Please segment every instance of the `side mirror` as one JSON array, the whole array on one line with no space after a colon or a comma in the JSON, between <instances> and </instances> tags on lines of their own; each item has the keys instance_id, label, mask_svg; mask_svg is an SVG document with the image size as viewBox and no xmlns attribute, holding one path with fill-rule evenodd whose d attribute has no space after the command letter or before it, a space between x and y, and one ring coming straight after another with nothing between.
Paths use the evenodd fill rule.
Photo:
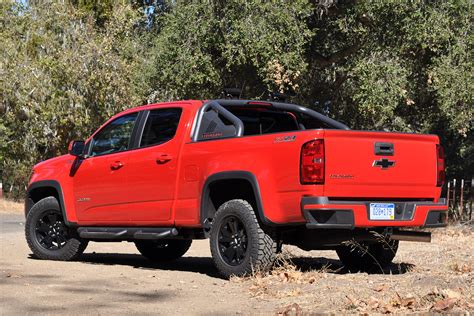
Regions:
<instances>
[{"instance_id":1,"label":"side mirror","mask_svg":"<svg viewBox=\"0 0 474 316\"><path fill-rule=\"evenodd\" d=\"M68 147L68 151L70 155L78 157L82 157L84 153L85 143L85 142L81 140L79 141L72 141L70 142Z\"/></svg>"}]
</instances>

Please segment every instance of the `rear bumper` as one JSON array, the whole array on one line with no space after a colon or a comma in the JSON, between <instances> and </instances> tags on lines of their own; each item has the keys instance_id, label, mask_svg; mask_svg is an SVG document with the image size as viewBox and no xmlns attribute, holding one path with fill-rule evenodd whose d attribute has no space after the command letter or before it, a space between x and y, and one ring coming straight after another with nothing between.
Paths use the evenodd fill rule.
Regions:
<instances>
[{"instance_id":1,"label":"rear bumper","mask_svg":"<svg viewBox=\"0 0 474 316\"><path fill-rule=\"evenodd\" d=\"M358 227L422 227L426 228L443 227L447 225L447 215L448 207L445 199L440 199L438 203L421 201L388 201L395 204L395 220L371 220L369 217L369 204L376 201L345 201L331 200L326 197L303 197L301 201L301 208L307 223L306 227L312 229L316 228L339 229L352 229ZM387 203L387 201L382 202Z\"/></svg>"}]
</instances>

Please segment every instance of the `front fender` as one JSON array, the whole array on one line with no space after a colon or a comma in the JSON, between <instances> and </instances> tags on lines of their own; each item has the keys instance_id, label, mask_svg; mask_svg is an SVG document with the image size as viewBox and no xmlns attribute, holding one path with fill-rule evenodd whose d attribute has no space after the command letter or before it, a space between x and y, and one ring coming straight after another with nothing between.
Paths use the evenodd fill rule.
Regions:
<instances>
[{"instance_id":1,"label":"front fender","mask_svg":"<svg viewBox=\"0 0 474 316\"><path fill-rule=\"evenodd\" d=\"M62 188L59 182L55 180L39 180L41 181L32 182L30 183L26 193L25 204L25 218L35 203L44 198L48 196L54 196L57 198L60 205L64 220L65 224L69 226L77 226L76 222L71 220L70 216L67 215L67 211Z\"/></svg>"}]
</instances>

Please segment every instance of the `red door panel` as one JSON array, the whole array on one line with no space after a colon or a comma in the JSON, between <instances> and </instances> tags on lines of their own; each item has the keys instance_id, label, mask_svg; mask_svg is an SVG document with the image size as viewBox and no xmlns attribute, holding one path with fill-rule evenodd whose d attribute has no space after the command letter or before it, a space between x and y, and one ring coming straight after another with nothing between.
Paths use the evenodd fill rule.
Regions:
<instances>
[{"instance_id":1,"label":"red door panel","mask_svg":"<svg viewBox=\"0 0 474 316\"><path fill-rule=\"evenodd\" d=\"M129 202L129 210L131 219L134 223L150 225L173 225L172 212L178 175L180 149L182 145L184 135L187 125L179 122L187 122L188 113L185 108L172 107L154 110L149 112L140 144L144 148L139 148L130 152L130 167L127 171L130 189Z\"/></svg>"},{"instance_id":2,"label":"red door panel","mask_svg":"<svg viewBox=\"0 0 474 316\"><path fill-rule=\"evenodd\" d=\"M129 196L129 188L127 185L127 171L130 167L128 164L128 152L124 152L108 155L88 158L83 160L74 175L74 180L75 206L79 222L104 222L125 221L129 220L128 212L119 206L128 202Z\"/></svg>"},{"instance_id":3,"label":"red door panel","mask_svg":"<svg viewBox=\"0 0 474 316\"><path fill-rule=\"evenodd\" d=\"M172 158L177 156L179 147L177 142L174 142L147 148L135 150L131 155L131 166L129 172L130 193L129 200L130 213L132 221L168 222L171 218L171 213L176 183L177 169L177 158Z\"/></svg>"}]
</instances>

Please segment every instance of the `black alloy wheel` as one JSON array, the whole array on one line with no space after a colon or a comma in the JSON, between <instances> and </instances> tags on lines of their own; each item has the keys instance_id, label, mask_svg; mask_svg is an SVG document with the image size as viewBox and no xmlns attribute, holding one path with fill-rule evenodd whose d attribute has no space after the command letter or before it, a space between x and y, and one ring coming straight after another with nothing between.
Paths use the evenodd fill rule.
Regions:
<instances>
[{"instance_id":1,"label":"black alloy wheel","mask_svg":"<svg viewBox=\"0 0 474 316\"><path fill-rule=\"evenodd\" d=\"M232 266L236 266L241 264L247 255L248 241L247 233L243 224L237 217L233 216L229 216L224 219L219 232L218 240L219 248L219 252L224 261L228 264Z\"/></svg>"},{"instance_id":2,"label":"black alloy wheel","mask_svg":"<svg viewBox=\"0 0 474 316\"><path fill-rule=\"evenodd\" d=\"M213 260L221 275L227 278L234 276L244 276L258 271L265 272L269 270L274 262L277 249L277 242L271 237L271 232L262 228L259 222L251 204L247 200L235 199L226 202L222 204L214 215L210 231L210 248Z\"/></svg>"},{"instance_id":3,"label":"black alloy wheel","mask_svg":"<svg viewBox=\"0 0 474 316\"><path fill-rule=\"evenodd\" d=\"M39 244L43 247L48 250L57 250L63 248L66 244L69 239L68 232L61 214L55 210L50 210L42 214L42 215L36 223L35 232L36 230L36 237Z\"/></svg>"}]
</instances>

